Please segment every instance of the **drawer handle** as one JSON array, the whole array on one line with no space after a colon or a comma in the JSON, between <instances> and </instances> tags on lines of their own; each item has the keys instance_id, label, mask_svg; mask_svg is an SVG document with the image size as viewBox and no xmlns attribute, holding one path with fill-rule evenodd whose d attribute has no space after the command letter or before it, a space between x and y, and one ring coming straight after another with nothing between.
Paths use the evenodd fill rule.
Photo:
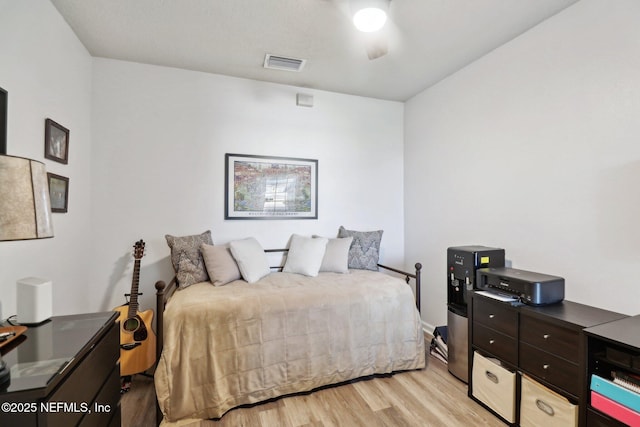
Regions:
<instances>
[{"instance_id":1,"label":"drawer handle","mask_svg":"<svg viewBox=\"0 0 640 427\"><path fill-rule=\"evenodd\" d=\"M489 344L494 344L495 340L491 339L489 340Z\"/></svg>"},{"instance_id":2,"label":"drawer handle","mask_svg":"<svg viewBox=\"0 0 640 427\"><path fill-rule=\"evenodd\" d=\"M62 368L58 371L57 375L61 375L72 363L74 361L75 357L72 357L71 359L64 364Z\"/></svg>"},{"instance_id":3,"label":"drawer handle","mask_svg":"<svg viewBox=\"0 0 640 427\"><path fill-rule=\"evenodd\" d=\"M543 401L539 399L536 400L536 405L540 410L544 412L548 415L553 417L555 413L553 408L549 405Z\"/></svg>"},{"instance_id":4,"label":"drawer handle","mask_svg":"<svg viewBox=\"0 0 640 427\"><path fill-rule=\"evenodd\" d=\"M543 337L546 341L550 336L550 334L544 334Z\"/></svg>"},{"instance_id":5,"label":"drawer handle","mask_svg":"<svg viewBox=\"0 0 640 427\"><path fill-rule=\"evenodd\" d=\"M544 370L548 370L548 369L550 365L549 364L545 364L542 366Z\"/></svg>"},{"instance_id":6,"label":"drawer handle","mask_svg":"<svg viewBox=\"0 0 640 427\"><path fill-rule=\"evenodd\" d=\"M499 382L499 380L498 376L491 372L487 370L486 372L485 370L485 374L488 379L496 384L500 383Z\"/></svg>"},{"instance_id":7,"label":"drawer handle","mask_svg":"<svg viewBox=\"0 0 640 427\"><path fill-rule=\"evenodd\" d=\"M489 314L489 318L492 319L496 316L493 314Z\"/></svg>"}]
</instances>

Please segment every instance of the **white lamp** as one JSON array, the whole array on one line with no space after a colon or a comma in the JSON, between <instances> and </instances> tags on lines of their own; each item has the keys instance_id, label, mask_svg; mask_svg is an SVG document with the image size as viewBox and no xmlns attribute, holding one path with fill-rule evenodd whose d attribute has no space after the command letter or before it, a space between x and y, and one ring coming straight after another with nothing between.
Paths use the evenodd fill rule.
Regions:
<instances>
[{"instance_id":1,"label":"white lamp","mask_svg":"<svg viewBox=\"0 0 640 427\"><path fill-rule=\"evenodd\" d=\"M385 25L387 18L387 13L390 0L352 0L353 22L357 29L363 32L374 32L380 30Z\"/></svg>"},{"instance_id":2,"label":"white lamp","mask_svg":"<svg viewBox=\"0 0 640 427\"><path fill-rule=\"evenodd\" d=\"M36 239L53 237L53 227L51 217L51 206L45 165L41 162L25 158L5 155L0 155L0 241Z\"/></svg>"}]
</instances>

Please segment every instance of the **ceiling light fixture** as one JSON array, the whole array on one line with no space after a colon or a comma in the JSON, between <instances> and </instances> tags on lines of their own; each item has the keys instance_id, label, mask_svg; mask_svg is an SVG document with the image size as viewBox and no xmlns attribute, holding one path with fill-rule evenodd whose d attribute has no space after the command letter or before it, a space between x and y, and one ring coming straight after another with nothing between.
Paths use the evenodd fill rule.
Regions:
<instances>
[{"instance_id":1,"label":"ceiling light fixture","mask_svg":"<svg viewBox=\"0 0 640 427\"><path fill-rule=\"evenodd\" d=\"M390 0L355 0L352 2L353 18L353 23L357 29L363 32L374 32L382 29L386 22L387 18L387 13Z\"/></svg>"}]
</instances>

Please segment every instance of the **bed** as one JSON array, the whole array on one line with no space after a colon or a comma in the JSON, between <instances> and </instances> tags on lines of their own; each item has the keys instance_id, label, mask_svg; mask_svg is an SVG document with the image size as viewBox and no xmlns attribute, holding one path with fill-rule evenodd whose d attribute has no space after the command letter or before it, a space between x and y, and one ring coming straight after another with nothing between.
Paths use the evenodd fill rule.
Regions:
<instances>
[{"instance_id":1,"label":"bed","mask_svg":"<svg viewBox=\"0 0 640 427\"><path fill-rule=\"evenodd\" d=\"M322 387L376 374L387 374L399 371L419 369L425 367L425 350L419 310L420 264L416 264L415 275L381 265L393 274L352 268L347 273L319 272L315 277L284 271L275 271L251 283L244 280L235 280L224 286L212 286L210 281L197 282L177 292L175 277L167 287L164 282L157 282L158 362L154 378L162 426L183 425L191 421L222 417L226 411L241 405L255 403L290 394L309 391ZM408 284L411 277L416 281L416 297Z\"/></svg>"}]
</instances>

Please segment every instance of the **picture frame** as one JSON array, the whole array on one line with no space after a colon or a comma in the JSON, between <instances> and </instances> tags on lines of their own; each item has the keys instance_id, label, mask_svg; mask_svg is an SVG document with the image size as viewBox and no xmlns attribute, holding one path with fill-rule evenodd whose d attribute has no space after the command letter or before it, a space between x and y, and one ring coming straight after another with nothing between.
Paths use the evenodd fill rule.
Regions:
<instances>
[{"instance_id":1,"label":"picture frame","mask_svg":"<svg viewBox=\"0 0 640 427\"><path fill-rule=\"evenodd\" d=\"M69 142L69 130L51 119L47 118L45 121L45 158L64 164L68 164Z\"/></svg>"},{"instance_id":2,"label":"picture frame","mask_svg":"<svg viewBox=\"0 0 640 427\"><path fill-rule=\"evenodd\" d=\"M7 128L8 106L8 92L1 87L0 88L0 154L7 154Z\"/></svg>"},{"instance_id":3,"label":"picture frame","mask_svg":"<svg viewBox=\"0 0 640 427\"><path fill-rule=\"evenodd\" d=\"M318 160L298 158L252 155L226 153L225 158L225 219L318 219Z\"/></svg>"},{"instance_id":4,"label":"picture frame","mask_svg":"<svg viewBox=\"0 0 640 427\"><path fill-rule=\"evenodd\" d=\"M51 173L47 173L49 191L51 204L51 211L55 213L67 213L68 209L69 183L69 178Z\"/></svg>"}]
</instances>

